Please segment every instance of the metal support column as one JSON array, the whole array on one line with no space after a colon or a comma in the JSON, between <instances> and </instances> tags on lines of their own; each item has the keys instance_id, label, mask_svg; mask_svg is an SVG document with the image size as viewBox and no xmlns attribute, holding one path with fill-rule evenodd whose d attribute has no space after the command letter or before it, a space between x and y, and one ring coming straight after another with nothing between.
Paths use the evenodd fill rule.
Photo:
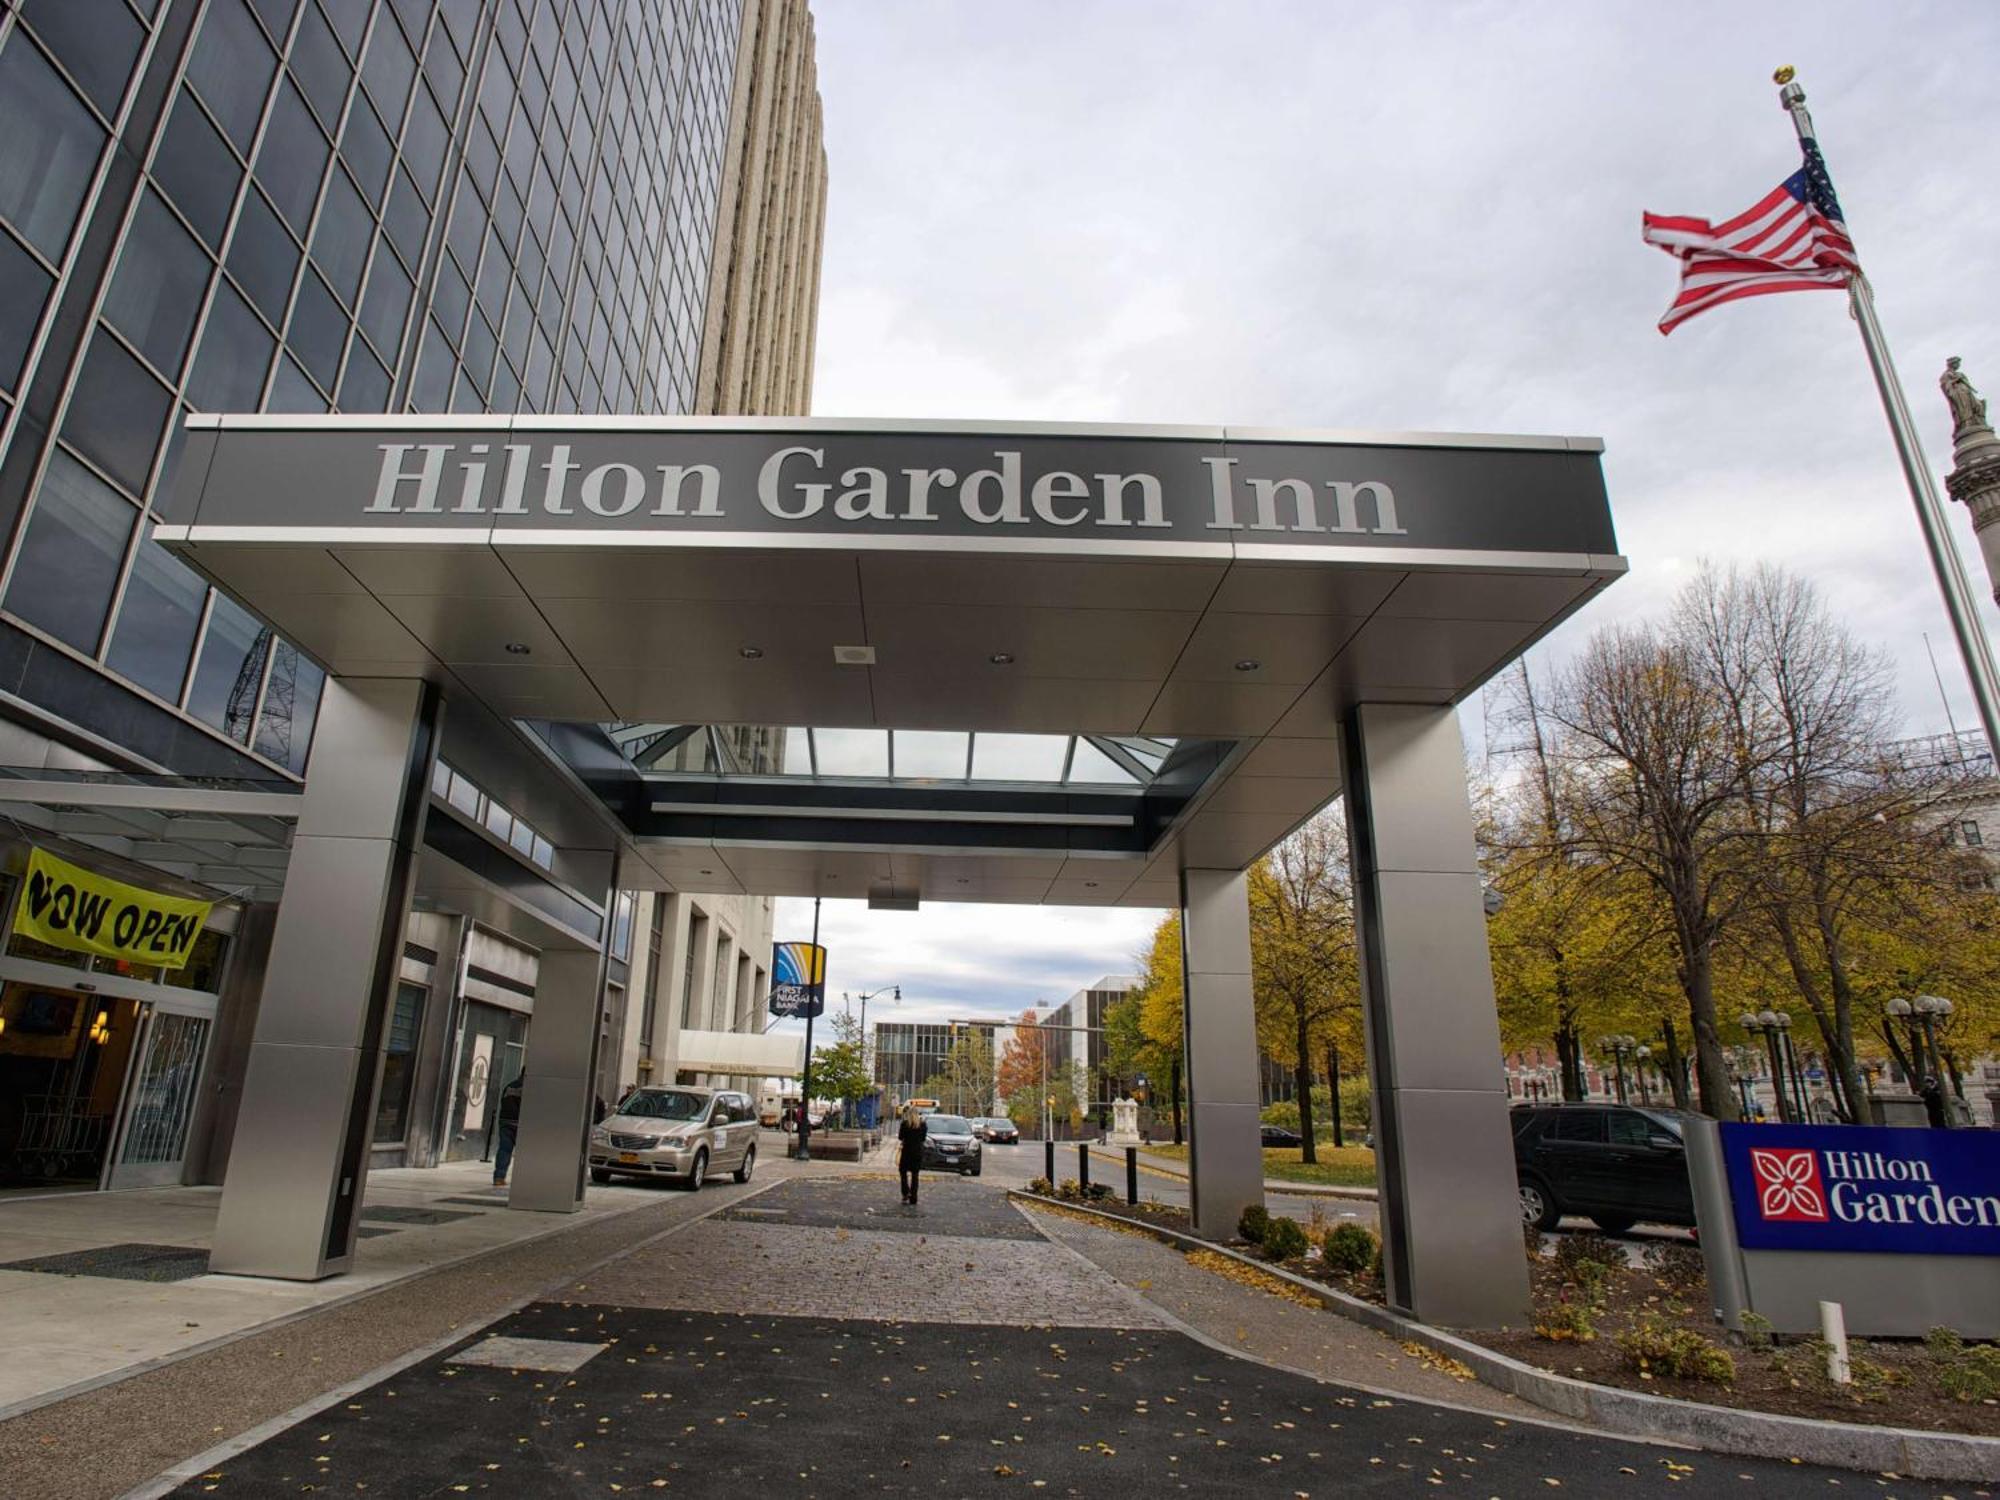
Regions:
<instances>
[{"instance_id":1,"label":"metal support column","mask_svg":"<svg viewBox=\"0 0 2000 1500\"><path fill-rule=\"evenodd\" d=\"M1387 1301L1427 1322L1469 1328L1522 1323L1529 1298L1482 897L1457 719L1451 706L1361 704L1344 724L1346 796L1373 1105Z\"/></svg>"},{"instance_id":2,"label":"metal support column","mask_svg":"<svg viewBox=\"0 0 2000 1500\"><path fill-rule=\"evenodd\" d=\"M1199 1234L1233 1236L1245 1208L1263 1203L1263 1180L1250 947L1247 875L1241 871L1190 869L1181 872L1184 962L1184 1016L1190 1104L1190 1191L1194 1223Z\"/></svg>"}]
</instances>

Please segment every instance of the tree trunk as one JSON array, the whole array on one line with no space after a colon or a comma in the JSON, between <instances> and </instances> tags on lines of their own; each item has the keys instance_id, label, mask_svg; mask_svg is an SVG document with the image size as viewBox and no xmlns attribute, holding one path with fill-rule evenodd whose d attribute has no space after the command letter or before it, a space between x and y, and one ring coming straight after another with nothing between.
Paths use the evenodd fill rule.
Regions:
<instances>
[{"instance_id":1,"label":"tree trunk","mask_svg":"<svg viewBox=\"0 0 2000 1500\"><path fill-rule=\"evenodd\" d=\"M1312 1112L1311 1088L1313 1071L1310 1057L1308 1019L1303 1006L1295 1009L1295 1048L1294 1085L1296 1090L1302 1143L1302 1163L1316 1164L1316 1143Z\"/></svg>"},{"instance_id":2,"label":"tree trunk","mask_svg":"<svg viewBox=\"0 0 2000 1500\"><path fill-rule=\"evenodd\" d=\"M1586 1096L1581 1040L1573 1019L1559 1024L1555 1032L1554 1040L1559 1060L1563 1098L1570 1102L1581 1102Z\"/></svg>"},{"instance_id":3,"label":"tree trunk","mask_svg":"<svg viewBox=\"0 0 2000 1500\"><path fill-rule=\"evenodd\" d=\"M1173 1141L1177 1147L1185 1144L1184 1137L1182 1095L1182 1062L1180 1054L1177 1050L1170 1064L1170 1095L1172 1103Z\"/></svg>"},{"instance_id":4,"label":"tree trunk","mask_svg":"<svg viewBox=\"0 0 2000 1500\"><path fill-rule=\"evenodd\" d=\"M1661 1029L1665 1051L1667 1078L1675 1108L1685 1110L1690 1106L1687 1074L1675 1027L1669 1017L1661 1022Z\"/></svg>"},{"instance_id":5,"label":"tree trunk","mask_svg":"<svg viewBox=\"0 0 2000 1500\"><path fill-rule=\"evenodd\" d=\"M1340 1091L1339 1050L1337 1041L1329 1040L1327 1047L1326 1064L1329 1083L1330 1107L1332 1118L1333 1142L1337 1149L1344 1147L1344 1132Z\"/></svg>"},{"instance_id":6,"label":"tree trunk","mask_svg":"<svg viewBox=\"0 0 2000 1500\"><path fill-rule=\"evenodd\" d=\"M1684 923L1679 925L1682 939L1682 981L1688 1004L1696 1051L1696 1069L1701 1110L1719 1121L1733 1122L1739 1119L1739 1104L1733 1093L1727 1062L1718 1029L1713 988L1713 954L1711 945Z\"/></svg>"},{"instance_id":7,"label":"tree trunk","mask_svg":"<svg viewBox=\"0 0 2000 1500\"><path fill-rule=\"evenodd\" d=\"M1854 996L1839 933L1826 899L1818 898L1820 928L1828 962L1829 981L1833 996L1834 1035L1825 1037L1829 1047L1829 1072L1837 1076L1841 1092L1846 1096L1846 1117L1850 1123L1868 1124L1867 1090L1854 1041L1853 1026Z\"/></svg>"}]
</instances>

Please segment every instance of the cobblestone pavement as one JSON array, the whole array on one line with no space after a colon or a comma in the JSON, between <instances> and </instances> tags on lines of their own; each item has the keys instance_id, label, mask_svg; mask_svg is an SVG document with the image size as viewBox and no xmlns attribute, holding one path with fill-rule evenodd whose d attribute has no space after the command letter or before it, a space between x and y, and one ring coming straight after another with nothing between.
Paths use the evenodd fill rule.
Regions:
<instances>
[{"instance_id":1,"label":"cobblestone pavement","mask_svg":"<svg viewBox=\"0 0 2000 1500\"><path fill-rule=\"evenodd\" d=\"M916 1206L902 1204L895 1178L868 1174L799 1179L783 1184L741 1208L723 1211L721 1218L805 1226L859 1228L904 1234L974 1236L1034 1241L1040 1238L1033 1226L1023 1221L1002 1193L965 1179L925 1177Z\"/></svg>"}]
</instances>

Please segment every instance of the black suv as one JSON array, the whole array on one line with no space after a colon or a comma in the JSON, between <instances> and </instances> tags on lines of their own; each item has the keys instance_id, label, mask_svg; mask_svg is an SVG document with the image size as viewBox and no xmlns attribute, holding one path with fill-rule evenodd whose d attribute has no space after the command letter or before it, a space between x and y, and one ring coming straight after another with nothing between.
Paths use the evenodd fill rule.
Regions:
<instances>
[{"instance_id":1,"label":"black suv","mask_svg":"<svg viewBox=\"0 0 2000 1500\"><path fill-rule=\"evenodd\" d=\"M1566 1214L1586 1215L1607 1233L1620 1234L1639 1221L1688 1226L1696 1224L1682 1138L1682 1116L1678 1111L1613 1104L1568 1103L1515 1106L1510 1112L1523 1223L1548 1231Z\"/></svg>"}]
</instances>

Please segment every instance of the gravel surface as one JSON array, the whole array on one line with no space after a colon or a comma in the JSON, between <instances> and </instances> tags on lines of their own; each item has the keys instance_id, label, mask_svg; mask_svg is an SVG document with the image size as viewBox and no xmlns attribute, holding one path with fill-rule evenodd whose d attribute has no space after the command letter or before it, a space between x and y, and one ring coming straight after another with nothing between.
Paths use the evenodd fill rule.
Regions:
<instances>
[{"instance_id":1,"label":"gravel surface","mask_svg":"<svg viewBox=\"0 0 2000 1500\"><path fill-rule=\"evenodd\" d=\"M376 1294L318 1313L0 1423L0 1492L9 1500L82 1500L115 1496L186 1459L411 1351L471 1327L601 1259L754 1189L727 1184L696 1194L661 1194L657 1202L392 1285Z\"/></svg>"}]
</instances>

